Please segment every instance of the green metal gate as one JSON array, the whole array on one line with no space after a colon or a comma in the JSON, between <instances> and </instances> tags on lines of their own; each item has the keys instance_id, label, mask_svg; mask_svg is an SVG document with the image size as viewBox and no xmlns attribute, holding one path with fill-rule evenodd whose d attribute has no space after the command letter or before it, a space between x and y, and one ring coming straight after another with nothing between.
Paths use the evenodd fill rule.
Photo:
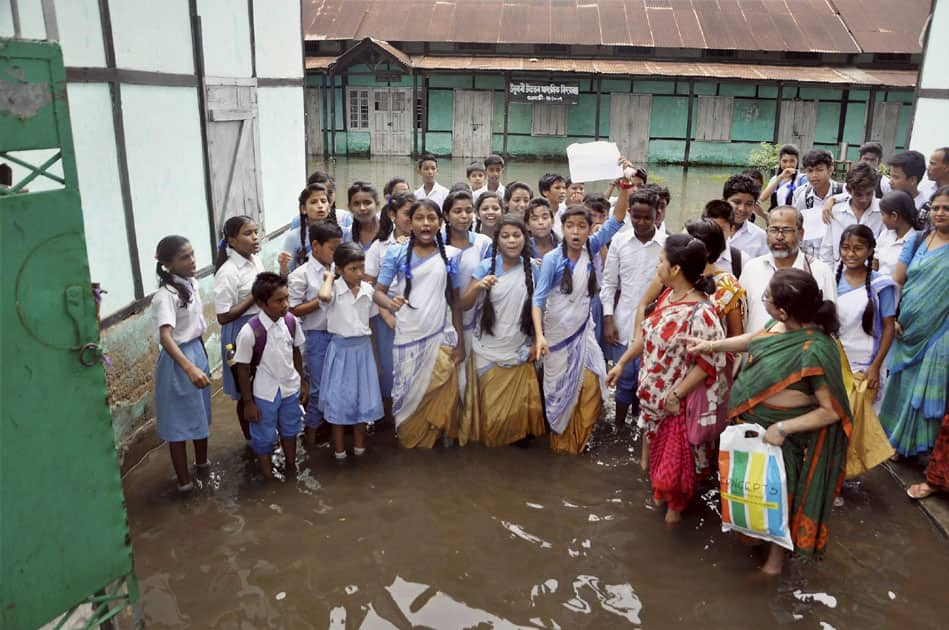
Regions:
<instances>
[{"instance_id":1,"label":"green metal gate","mask_svg":"<svg viewBox=\"0 0 949 630\"><path fill-rule=\"evenodd\" d=\"M7 629L34 628L86 602L95 610L87 628L104 622L138 599L125 510L101 359L95 304L90 280L74 151L66 95L66 82L61 50L56 43L0 39L0 160L28 169L28 174L0 192L0 464L0 627ZM61 189L39 192L22 192L40 178L54 181ZM53 154L35 166L25 151L46 149ZM61 164L62 177L49 169Z\"/></svg>"}]
</instances>

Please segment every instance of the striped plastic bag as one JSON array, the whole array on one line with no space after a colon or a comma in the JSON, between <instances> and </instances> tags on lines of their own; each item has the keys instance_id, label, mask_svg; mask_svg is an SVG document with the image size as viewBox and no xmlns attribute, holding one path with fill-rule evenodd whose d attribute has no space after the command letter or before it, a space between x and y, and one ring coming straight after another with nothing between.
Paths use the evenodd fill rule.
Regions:
<instances>
[{"instance_id":1,"label":"striped plastic bag","mask_svg":"<svg viewBox=\"0 0 949 630\"><path fill-rule=\"evenodd\" d=\"M727 427L720 436L719 465L722 531L734 530L751 537L775 543L789 550L794 550L788 524L787 480L781 448L764 442L765 429L757 424L741 424Z\"/></svg>"}]
</instances>

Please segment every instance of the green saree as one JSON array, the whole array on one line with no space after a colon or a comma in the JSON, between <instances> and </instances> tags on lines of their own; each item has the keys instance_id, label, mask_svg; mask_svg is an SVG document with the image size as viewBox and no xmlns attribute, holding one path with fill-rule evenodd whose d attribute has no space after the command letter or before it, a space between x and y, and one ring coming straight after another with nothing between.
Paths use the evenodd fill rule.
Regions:
<instances>
[{"instance_id":1,"label":"green saree","mask_svg":"<svg viewBox=\"0 0 949 630\"><path fill-rule=\"evenodd\" d=\"M806 328L778 334L764 332L751 341L746 365L735 381L730 393L729 417L745 423L756 423L766 428L777 422L794 418L812 411L817 405L794 408L780 408L763 402L775 394L788 388L811 394L825 385L828 389L840 421L814 431L789 435L782 446L788 486L790 530L796 554L805 558L821 557L826 545L828 534L827 522L836 496L845 477L847 448L852 422L847 393L843 381L839 348L835 341L818 329Z\"/></svg>"}]
</instances>

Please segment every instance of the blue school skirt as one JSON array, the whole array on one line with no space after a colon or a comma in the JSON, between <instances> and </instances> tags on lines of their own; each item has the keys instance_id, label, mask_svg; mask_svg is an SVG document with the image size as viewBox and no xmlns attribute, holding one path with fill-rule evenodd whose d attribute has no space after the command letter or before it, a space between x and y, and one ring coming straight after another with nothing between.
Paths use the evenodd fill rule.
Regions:
<instances>
[{"instance_id":1,"label":"blue school skirt","mask_svg":"<svg viewBox=\"0 0 949 630\"><path fill-rule=\"evenodd\" d=\"M233 345L236 351L236 339L238 334L241 329L250 319L257 314L252 315L244 315L236 320L222 326L220 335L221 339L222 383L224 393L234 400L238 400L241 398L232 367L227 364L227 354L226 345L229 344Z\"/></svg>"},{"instance_id":2,"label":"blue school skirt","mask_svg":"<svg viewBox=\"0 0 949 630\"><path fill-rule=\"evenodd\" d=\"M349 425L378 420L384 415L376 363L374 359L370 336L346 337L334 335L327 350L321 381L319 406L327 421L336 425Z\"/></svg>"},{"instance_id":3,"label":"blue school skirt","mask_svg":"<svg viewBox=\"0 0 949 630\"><path fill-rule=\"evenodd\" d=\"M210 387L199 389L193 385L183 369L162 349L157 360L155 382L155 402L157 421L157 432L160 439L170 442L204 439L208 437L211 420L211 402ZM208 359L200 338L196 338L188 342L178 345L182 352L194 365L209 374Z\"/></svg>"},{"instance_id":4,"label":"blue school skirt","mask_svg":"<svg viewBox=\"0 0 949 630\"><path fill-rule=\"evenodd\" d=\"M381 394L383 398L391 398L393 378L393 359L394 329L390 328L380 316L376 315L370 319L370 325L375 339L378 352Z\"/></svg>"}]
</instances>

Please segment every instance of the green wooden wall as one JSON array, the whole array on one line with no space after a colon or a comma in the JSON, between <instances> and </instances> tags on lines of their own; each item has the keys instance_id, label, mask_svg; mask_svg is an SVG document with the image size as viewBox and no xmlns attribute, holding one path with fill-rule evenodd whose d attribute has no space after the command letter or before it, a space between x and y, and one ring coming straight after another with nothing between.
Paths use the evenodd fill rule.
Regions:
<instances>
[{"instance_id":1,"label":"green wooden wall","mask_svg":"<svg viewBox=\"0 0 949 630\"><path fill-rule=\"evenodd\" d=\"M581 91L579 104L568 108L566 137L531 136L531 104L510 103L508 114L508 154L521 157L562 157L568 144L575 142L609 138L610 93L653 94L650 127L649 161L655 163L681 163L685 159L689 85L687 81L602 78L599 111L599 130L597 135L596 80L586 76L551 75L540 79L579 81ZM693 90L694 96L707 95L731 96L735 98L730 142L691 142L690 164L742 165L761 142L772 142L778 106L776 85L745 82L696 81ZM419 91L427 100L426 130L419 134L419 148L443 157L452 154L453 89L494 91L494 109L492 123L492 150L500 153L503 148L505 78L502 74L436 73L419 77ZM819 101L814 147L828 149L836 155L839 139L850 144L849 158L856 159L858 146L863 142L866 111L870 98L870 90L847 90L842 88L783 85L782 99L815 100ZM377 83L372 68L357 65L351 67L345 75L334 77L333 96L336 102L336 153L342 155L367 155L372 152L369 133L346 131L344 90L350 86L412 87L412 78L406 74L399 82ZM913 91L878 89L876 101L896 101L912 105ZM912 107L903 107L900 114L897 148L902 150ZM307 78L308 87L322 87L322 76L310 73ZM695 137L697 105L693 101L693 121L691 137Z\"/></svg>"}]
</instances>

